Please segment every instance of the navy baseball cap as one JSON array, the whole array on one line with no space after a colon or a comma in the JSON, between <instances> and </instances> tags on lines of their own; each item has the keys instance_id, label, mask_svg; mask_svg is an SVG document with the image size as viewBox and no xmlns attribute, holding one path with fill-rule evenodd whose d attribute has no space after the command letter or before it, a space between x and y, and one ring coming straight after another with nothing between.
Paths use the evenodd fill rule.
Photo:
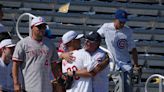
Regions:
<instances>
[{"instance_id":1,"label":"navy baseball cap","mask_svg":"<svg viewBox=\"0 0 164 92\"><path fill-rule=\"evenodd\" d=\"M126 22L128 20L127 17L128 15L126 11L119 9L115 12L115 18L119 20L121 22Z\"/></svg>"},{"instance_id":2,"label":"navy baseball cap","mask_svg":"<svg viewBox=\"0 0 164 92\"><path fill-rule=\"evenodd\" d=\"M100 34L94 31L92 32L90 32L87 36L86 34L86 39L90 40L91 41L101 41L101 37Z\"/></svg>"}]
</instances>

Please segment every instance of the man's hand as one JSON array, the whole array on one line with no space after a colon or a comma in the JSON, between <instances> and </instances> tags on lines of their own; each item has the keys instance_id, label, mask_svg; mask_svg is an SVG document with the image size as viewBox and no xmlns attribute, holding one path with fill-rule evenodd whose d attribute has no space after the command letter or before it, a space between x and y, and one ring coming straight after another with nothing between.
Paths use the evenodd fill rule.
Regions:
<instances>
[{"instance_id":1,"label":"man's hand","mask_svg":"<svg viewBox=\"0 0 164 92\"><path fill-rule=\"evenodd\" d=\"M141 71L141 66L134 66L133 69L133 74L136 75L140 75L142 70Z\"/></svg>"},{"instance_id":2,"label":"man's hand","mask_svg":"<svg viewBox=\"0 0 164 92\"><path fill-rule=\"evenodd\" d=\"M21 86L18 82L17 84L14 84L14 92L21 92Z\"/></svg>"},{"instance_id":3,"label":"man's hand","mask_svg":"<svg viewBox=\"0 0 164 92\"><path fill-rule=\"evenodd\" d=\"M70 52L65 52L61 54L61 57L67 61L70 62L74 60L74 57L71 55L74 53Z\"/></svg>"}]
</instances>

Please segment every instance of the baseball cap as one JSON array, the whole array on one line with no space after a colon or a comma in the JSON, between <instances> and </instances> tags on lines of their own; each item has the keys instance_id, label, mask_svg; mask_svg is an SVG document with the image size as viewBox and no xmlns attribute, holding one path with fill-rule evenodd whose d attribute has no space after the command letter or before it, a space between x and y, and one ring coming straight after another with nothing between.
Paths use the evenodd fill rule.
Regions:
<instances>
[{"instance_id":1,"label":"baseball cap","mask_svg":"<svg viewBox=\"0 0 164 92\"><path fill-rule=\"evenodd\" d=\"M4 47L14 47L16 44L15 45L11 39L5 39L1 41L0 44L0 49Z\"/></svg>"},{"instance_id":2,"label":"baseball cap","mask_svg":"<svg viewBox=\"0 0 164 92\"><path fill-rule=\"evenodd\" d=\"M41 24L46 24L47 26L47 24L44 19L45 18L38 16L40 17L34 17L31 22L31 28L33 26L37 26Z\"/></svg>"},{"instance_id":3,"label":"baseball cap","mask_svg":"<svg viewBox=\"0 0 164 92\"><path fill-rule=\"evenodd\" d=\"M90 32L87 36L86 34L86 39L90 40L91 41L101 41L101 37L99 33L94 31Z\"/></svg>"},{"instance_id":4,"label":"baseball cap","mask_svg":"<svg viewBox=\"0 0 164 92\"><path fill-rule=\"evenodd\" d=\"M126 22L128 20L127 17L128 15L126 11L119 9L115 12L115 18L122 22Z\"/></svg>"},{"instance_id":5,"label":"baseball cap","mask_svg":"<svg viewBox=\"0 0 164 92\"><path fill-rule=\"evenodd\" d=\"M69 42L74 39L79 39L83 37L84 35L83 34L79 34L72 30L70 31L69 31L62 36L63 45L64 44L65 44Z\"/></svg>"}]
</instances>

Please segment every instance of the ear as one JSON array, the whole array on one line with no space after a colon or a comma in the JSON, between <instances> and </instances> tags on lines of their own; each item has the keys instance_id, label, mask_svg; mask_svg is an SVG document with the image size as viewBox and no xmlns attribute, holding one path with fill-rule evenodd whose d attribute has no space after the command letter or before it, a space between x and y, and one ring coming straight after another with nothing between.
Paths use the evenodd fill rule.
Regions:
<instances>
[{"instance_id":1,"label":"ear","mask_svg":"<svg viewBox=\"0 0 164 92\"><path fill-rule=\"evenodd\" d=\"M5 47L4 47L0 49L1 52L3 53L5 51Z\"/></svg>"}]
</instances>

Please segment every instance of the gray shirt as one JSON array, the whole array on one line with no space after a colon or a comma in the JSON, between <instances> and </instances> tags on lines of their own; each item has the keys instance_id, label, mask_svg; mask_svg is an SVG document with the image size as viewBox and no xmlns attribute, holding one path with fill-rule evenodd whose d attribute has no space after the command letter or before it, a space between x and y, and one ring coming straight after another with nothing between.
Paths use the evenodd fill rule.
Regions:
<instances>
[{"instance_id":1,"label":"gray shirt","mask_svg":"<svg viewBox=\"0 0 164 92\"><path fill-rule=\"evenodd\" d=\"M45 38L40 42L37 41L32 39L31 37L27 37L17 43L13 56L13 60L16 60L22 62L21 66L22 74L23 72L24 84L25 90L28 92L52 92L52 87L50 81L51 76L52 74L51 69L51 65L50 64L56 60L57 60L58 56L54 45L48 38Z\"/></svg>"}]
</instances>

